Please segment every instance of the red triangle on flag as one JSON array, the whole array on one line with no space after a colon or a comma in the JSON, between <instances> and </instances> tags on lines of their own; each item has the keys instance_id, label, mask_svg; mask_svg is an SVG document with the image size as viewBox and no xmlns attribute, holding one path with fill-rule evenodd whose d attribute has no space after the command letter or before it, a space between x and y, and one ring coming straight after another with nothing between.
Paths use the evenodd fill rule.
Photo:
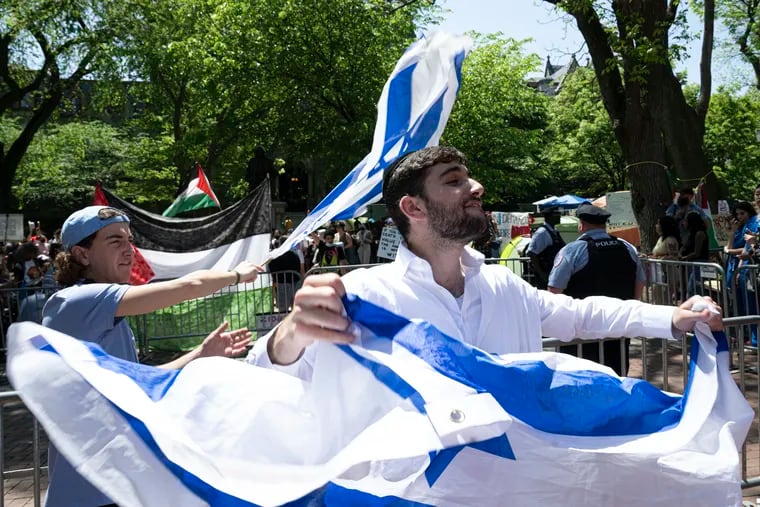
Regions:
<instances>
[{"instance_id":1,"label":"red triangle on flag","mask_svg":"<svg viewBox=\"0 0 760 507\"><path fill-rule=\"evenodd\" d=\"M97 205L108 206L109 203L103 191L100 183L96 183L95 192L93 201L93 205Z\"/></svg>"},{"instance_id":2,"label":"red triangle on flag","mask_svg":"<svg viewBox=\"0 0 760 507\"><path fill-rule=\"evenodd\" d=\"M149 264L145 259L138 248L133 245L134 257L129 282L132 285L141 285L147 283L156 275Z\"/></svg>"},{"instance_id":3,"label":"red triangle on flag","mask_svg":"<svg viewBox=\"0 0 760 507\"><path fill-rule=\"evenodd\" d=\"M155 274L151 267L140 252L138 248L132 245L134 256L129 282L132 285L141 285L146 283L152 279ZM101 187L100 183L96 183L93 205L109 206L110 205Z\"/></svg>"},{"instance_id":4,"label":"red triangle on flag","mask_svg":"<svg viewBox=\"0 0 760 507\"><path fill-rule=\"evenodd\" d=\"M215 203L217 207L221 208L220 204L218 199L211 188L210 184L199 162L195 162L198 170L198 189L202 191L208 195Z\"/></svg>"}]
</instances>

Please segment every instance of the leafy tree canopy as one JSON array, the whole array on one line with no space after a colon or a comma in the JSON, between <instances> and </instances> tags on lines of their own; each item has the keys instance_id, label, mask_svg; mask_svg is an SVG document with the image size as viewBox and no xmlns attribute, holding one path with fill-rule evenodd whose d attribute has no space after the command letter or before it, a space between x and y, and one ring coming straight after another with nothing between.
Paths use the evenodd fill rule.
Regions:
<instances>
[{"instance_id":1,"label":"leafy tree canopy","mask_svg":"<svg viewBox=\"0 0 760 507\"><path fill-rule=\"evenodd\" d=\"M565 79L560 92L551 102L549 109L549 139L546 145L546 155L552 168L555 179L563 183L558 190L563 193L569 192L585 196L595 196L602 195L609 191L626 189L626 171L621 149L615 139L610 119L603 105L595 74L591 69L579 67Z\"/></svg>"},{"instance_id":2,"label":"leafy tree canopy","mask_svg":"<svg viewBox=\"0 0 760 507\"><path fill-rule=\"evenodd\" d=\"M539 181L544 173L537 161L544 147L544 130L547 124L547 110L548 98L527 86L526 79L529 72L535 72L541 62L537 56L524 54L523 43L497 34L485 35L472 34L477 44L464 63L462 71L462 86L441 143L454 145L467 155L470 171L486 187L485 202L490 203L499 202L513 205L533 199Z\"/></svg>"}]
</instances>

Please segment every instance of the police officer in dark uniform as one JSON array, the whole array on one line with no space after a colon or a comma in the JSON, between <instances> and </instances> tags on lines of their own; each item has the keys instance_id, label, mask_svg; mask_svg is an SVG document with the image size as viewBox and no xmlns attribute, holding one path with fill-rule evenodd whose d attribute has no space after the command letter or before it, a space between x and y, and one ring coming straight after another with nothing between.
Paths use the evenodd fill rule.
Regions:
<instances>
[{"instance_id":1,"label":"police officer in dark uniform","mask_svg":"<svg viewBox=\"0 0 760 507\"><path fill-rule=\"evenodd\" d=\"M532 235L530 243L526 251L527 255L530 259L534 277L534 285L540 289L546 289L549 275L551 271L556 255L565 244L555 226L560 223L561 217L557 207L552 207L543 211L544 223L539 226Z\"/></svg>"},{"instance_id":2,"label":"police officer in dark uniform","mask_svg":"<svg viewBox=\"0 0 760 507\"><path fill-rule=\"evenodd\" d=\"M589 296L607 296L622 299L640 299L645 285L645 274L635 248L624 240L613 237L606 232L606 222L610 215L606 210L589 204L583 204L577 210L576 215L579 219L578 229L581 235L577 240L568 244L557 254L548 282L548 290L555 293L564 293L572 297L582 299ZM603 357L600 359L600 346L594 342L582 345L582 357L605 364L622 376L628 370L628 350L629 340L608 340L603 343ZM560 347L561 352L577 356L577 347L573 345ZM621 350L623 342L626 346Z\"/></svg>"}]
</instances>

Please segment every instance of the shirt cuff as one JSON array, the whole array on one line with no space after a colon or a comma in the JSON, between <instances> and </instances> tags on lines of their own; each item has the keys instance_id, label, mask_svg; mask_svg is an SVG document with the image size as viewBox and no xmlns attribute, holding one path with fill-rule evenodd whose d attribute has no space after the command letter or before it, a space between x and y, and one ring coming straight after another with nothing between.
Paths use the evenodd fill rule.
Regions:
<instances>
[{"instance_id":1,"label":"shirt cuff","mask_svg":"<svg viewBox=\"0 0 760 507\"><path fill-rule=\"evenodd\" d=\"M676 307L671 306L653 305L643 305L641 312L642 331L640 336L668 339L680 339L683 333L673 326L673 317Z\"/></svg>"},{"instance_id":2,"label":"shirt cuff","mask_svg":"<svg viewBox=\"0 0 760 507\"><path fill-rule=\"evenodd\" d=\"M256 340L253 347L249 352L245 360L246 362L255 366L272 369L286 373L290 375L298 377L301 369L301 363L303 359L303 355L293 363L289 365L278 365L273 363L270 358L267 349L269 341L273 337L278 327L276 327L262 337Z\"/></svg>"}]
</instances>

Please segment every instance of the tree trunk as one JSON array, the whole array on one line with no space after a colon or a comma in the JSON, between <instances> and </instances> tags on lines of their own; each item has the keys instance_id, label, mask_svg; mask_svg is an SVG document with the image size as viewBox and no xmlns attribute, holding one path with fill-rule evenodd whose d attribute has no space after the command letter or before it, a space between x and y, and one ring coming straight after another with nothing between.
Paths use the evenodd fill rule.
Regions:
<instances>
[{"instance_id":1,"label":"tree trunk","mask_svg":"<svg viewBox=\"0 0 760 507\"><path fill-rule=\"evenodd\" d=\"M705 187L712 209L716 209L720 191L717 178L710 170L704 150L704 120L686 102L681 90L680 84L671 73L660 78L662 85L659 90L659 97L653 100L653 108L657 109L657 117L659 118L669 157L672 161L674 175L681 181L676 184L678 188L687 186L696 187L701 180L705 180Z\"/></svg>"},{"instance_id":2,"label":"tree trunk","mask_svg":"<svg viewBox=\"0 0 760 507\"><path fill-rule=\"evenodd\" d=\"M58 106L63 96L60 86L56 86L49 96L45 99L8 150L0 160L0 212L9 212L17 210L18 204L12 192L12 186L19 166L30 144L41 127L46 123Z\"/></svg>"},{"instance_id":3,"label":"tree trunk","mask_svg":"<svg viewBox=\"0 0 760 507\"><path fill-rule=\"evenodd\" d=\"M713 40L714 0L704 0L704 35L702 47L700 76L701 84L699 101L694 109L687 104L680 84L670 65L668 32L676 18L679 2L663 0L612 0L611 5L618 34L612 34L597 13L595 3L584 0L543 0L554 5L561 5L576 20L578 28L586 42L605 106L612 122L616 139L621 147L629 172L633 209L641 230L642 248L649 250L657 240L654 229L657 218L672 200L672 190L666 170L671 160L675 175L685 183L696 184L705 177L708 195L714 204L719 195L715 175L709 174L703 146L704 124L711 88L710 66Z\"/></svg>"},{"instance_id":4,"label":"tree trunk","mask_svg":"<svg viewBox=\"0 0 760 507\"><path fill-rule=\"evenodd\" d=\"M637 87L630 87L626 90L629 106L626 112L623 128L625 134L622 146L623 154L627 165L631 191L631 205L640 229L642 250L650 252L657 240L655 225L658 217L663 214L672 197L670 185L665 165L661 161L665 159L665 143L656 122L648 110L641 102L639 95L641 89Z\"/></svg>"}]
</instances>

